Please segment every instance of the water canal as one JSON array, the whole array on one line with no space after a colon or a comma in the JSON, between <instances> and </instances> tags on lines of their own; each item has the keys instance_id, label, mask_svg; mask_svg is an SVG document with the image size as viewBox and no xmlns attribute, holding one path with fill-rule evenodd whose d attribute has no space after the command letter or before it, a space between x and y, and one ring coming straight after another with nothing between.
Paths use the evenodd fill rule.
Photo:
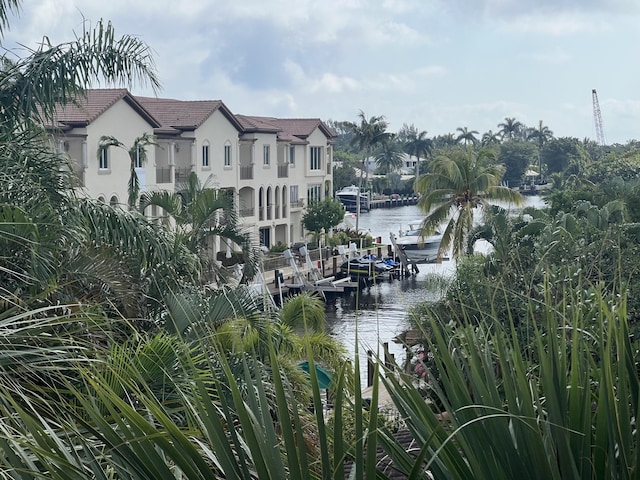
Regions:
<instances>
[{"instance_id":1,"label":"water canal","mask_svg":"<svg viewBox=\"0 0 640 480\"><path fill-rule=\"evenodd\" d=\"M383 350L382 345L388 342L389 352L394 355L397 363L402 366L405 356L402 346L393 342L393 339L408 327L407 313L410 308L420 302L438 299L439 293L428 277L434 275L450 276L455 270L455 263L449 259L439 264L419 265L419 273L412 277L385 281L373 286L348 294L328 297L326 304L327 321L331 333L343 343L351 355L355 354L356 336L356 329L358 333L358 346L362 383L366 382L366 354L367 350L382 354ZM374 238L381 237L383 243L390 243L389 237L391 232L396 234L407 229L410 223L420 220L423 216L416 205L384 209L374 209L369 212L362 213L358 223L360 229L369 230ZM526 197L526 206L542 207L544 205L539 196Z\"/></svg>"}]
</instances>

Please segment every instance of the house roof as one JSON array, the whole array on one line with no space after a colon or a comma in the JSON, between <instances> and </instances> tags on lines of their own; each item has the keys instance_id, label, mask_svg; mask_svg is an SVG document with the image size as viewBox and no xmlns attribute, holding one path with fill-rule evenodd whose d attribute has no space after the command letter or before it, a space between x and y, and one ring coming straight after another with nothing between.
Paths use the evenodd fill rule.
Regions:
<instances>
[{"instance_id":1,"label":"house roof","mask_svg":"<svg viewBox=\"0 0 640 480\"><path fill-rule=\"evenodd\" d=\"M337 134L323 122L318 118L298 119L292 118L286 119L271 117L248 116L244 115L236 115L243 126L245 133L276 133L278 136L278 140L292 143L307 144L306 139L319 127L325 136L331 140L335 138Z\"/></svg>"},{"instance_id":2,"label":"house roof","mask_svg":"<svg viewBox=\"0 0 640 480\"><path fill-rule=\"evenodd\" d=\"M194 130L201 126L214 112L219 110L230 122L238 131L242 131L242 125L221 100L204 100L188 101L150 97L136 97L140 104L162 123L160 130L168 133L172 131L183 131Z\"/></svg>"},{"instance_id":3,"label":"house roof","mask_svg":"<svg viewBox=\"0 0 640 480\"><path fill-rule=\"evenodd\" d=\"M101 115L119 101L122 100L128 104L155 129L160 126L159 121L153 116L125 89L90 89L85 92L85 96L78 99L77 105L71 104L56 107L53 117L54 121L53 126L61 129L86 126L94 121Z\"/></svg>"}]
</instances>

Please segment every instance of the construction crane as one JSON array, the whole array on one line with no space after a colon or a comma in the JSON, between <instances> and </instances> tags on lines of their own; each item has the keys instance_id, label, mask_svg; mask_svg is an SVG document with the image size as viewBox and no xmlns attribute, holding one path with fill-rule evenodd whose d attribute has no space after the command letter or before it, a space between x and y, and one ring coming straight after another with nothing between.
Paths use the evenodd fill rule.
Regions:
<instances>
[{"instance_id":1,"label":"construction crane","mask_svg":"<svg viewBox=\"0 0 640 480\"><path fill-rule=\"evenodd\" d=\"M597 143L601 146L605 146L606 143L605 138L602 118L598 99L596 89L592 89L592 93L593 107L594 123L595 121L596 139Z\"/></svg>"}]
</instances>

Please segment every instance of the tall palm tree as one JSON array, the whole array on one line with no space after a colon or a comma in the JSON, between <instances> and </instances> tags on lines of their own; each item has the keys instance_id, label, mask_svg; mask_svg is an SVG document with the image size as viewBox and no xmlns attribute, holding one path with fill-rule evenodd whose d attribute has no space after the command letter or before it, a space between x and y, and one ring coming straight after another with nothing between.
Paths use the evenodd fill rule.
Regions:
<instances>
[{"instance_id":1,"label":"tall palm tree","mask_svg":"<svg viewBox=\"0 0 640 480\"><path fill-rule=\"evenodd\" d=\"M432 234L442 223L446 222L439 253L441 257L451 246L454 259L463 255L466 238L473 226L474 214L477 208L484 210L492 200L510 201L516 204L522 203L523 197L517 192L500 184L503 172L500 166L494 164L495 154L489 150L481 149L476 154L470 146L465 149L454 149L447 155L441 155L432 161L430 172L422 177L417 184L418 190L422 195L418 204L427 217L423 220L422 229L423 237Z\"/></svg>"},{"instance_id":2,"label":"tall palm tree","mask_svg":"<svg viewBox=\"0 0 640 480\"><path fill-rule=\"evenodd\" d=\"M219 237L230 249L233 244L240 246L242 252L244 268L241 282L246 283L254 278L259 262L259 252L248 234L241 231L240 222L235 209L233 199L226 191L211 188L212 176L203 185L195 172L191 172L186 182L178 186L178 193L162 191L147 192L141 195L139 208L142 213L147 207L154 205L163 209L174 222L179 241L185 245L189 251L199 255L203 263L218 282L224 282L226 278L225 272L219 268L212 257L213 253L209 250L214 238Z\"/></svg>"},{"instance_id":3,"label":"tall palm tree","mask_svg":"<svg viewBox=\"0 0 640 480\"><path fill-rule=\"evenodd\" d=\"M536 142L538 146L538 160L539 168L540 180L542 180L542 169L540 152L545 143L553 138L553 133L547 126L543 125L543 121L541 119L537 128L530 128L527 134L527 139L531 140Z\"/></svg>"},{"instance_id":4,"label":"tall palm tree","mask_svg":"<svg viewBox=\"0 0 640 480\"><path fill-rule=\"evenodd\" d=\"M535 142L538 146L541 149L547 141L553 139L553 132L545 125L543 125L543 121L540 120L537 128L529 128L527 135L527 139Z\"/></svg>"},{"instance_id":5,"label":"tall palm tree","mask_svg":"<svg viewBox=\"0 0 640 480\"><path fill-rule=\"evenodd\" d=\"M474 130L470 130L466 127L458 127L455 131L460 132L456 138L456 143L463 143L465 146L474 145L479 141L476 137L479 133L478 131Z\"/></svg>"},{"instance_id":6,"label":"tall palm tree","mask_svg":"<svg viewBox=\"0 0 640 480\"><path fill-rule=\"evenodd\" d=\"M500 132L504 138L510 140L514 139L519 133L523 127L523 124L512 117L505 117L505 121L496 125L500 128Z\"/></svg>"},{"instance_id":7,"label":"tall palm tree","mask_svg":"<svg viewBox=\"0 0 640 480\"><path fill-rule=\"evenodd\" d=\"M403 152L402 145L399 143L394 135L390 135L387 140L380 145L374 152L374 159L378 168L382 173L387 174L394 172L402 166L403 162Z\"/></svg>"},{"instance_id":8,"label":"tall palm tree","mask_svg":"<svg viewBox=\"0 0 640 480\"><path fill-rule=\"evenodd\" d=\"M98 148L98 159L100 157L102 150L111 146L121 148L127 151L130 161L130 176L128 184L128 204L129 210L134 210L139 197L140 189L139 180L136 169L141 167L147 162L147 156L146 147L158 145L150 133L145 133L141 136L136 138L129 149L123 143L113 136L102 136L99 141Z\"/></svg>"},{"instance_id":9,"label":"tall palm tree","mask_svg":"<svg viewBox=\"0 0 640 480\"><path fill-rule=\"evenodd\" d=\"M367 119L362 109L357 116L361 119L359 123L345 122L345 125L353 135L352 144L358 147L362 155L361 168L359 182L359 189L361 190L363 186L363 176L366 175L365 182L368 182L368 176L367 161L370 156L373 149L387 140L390 134L387 132L388 124L384 116L373 116ZM357 202L356 231L358 228L360 201Z\"/></svg>"},{"instance_id":10,"label":"tall palm tree","mask_svg":"<svg viewBox=\"0 0 640 480\"><path fill-rule=\"evenodd\" d=\"M433 141L427 137L427 131L421 131L419 132L412 126L409 131L407 137L407 141L404 147L406 153L417 158L416 167L416 182L419 178L420 174L419 168L421 157L426 158L431 152L433 148Z\"/></svg>"}]
</instances>

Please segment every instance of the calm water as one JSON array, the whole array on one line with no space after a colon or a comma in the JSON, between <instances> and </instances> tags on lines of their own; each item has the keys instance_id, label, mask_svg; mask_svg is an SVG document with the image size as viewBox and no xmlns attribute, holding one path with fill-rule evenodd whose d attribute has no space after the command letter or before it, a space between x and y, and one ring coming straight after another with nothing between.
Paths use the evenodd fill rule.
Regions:
<instances>
[{"instance_id":1,"label":"calm water","mask_svg":"<svg viewBox=\"0 0 640 480\"><path fill-rule=\"evenodd\" d=\"M439 294L426 277L432 274L450 276L455 270L454 261L444 261L440 264L419 265L420 272L413 277L382 282L374 286L346 295L328 297L326 305L327 319L331 333L343 343L353 356L355 351L357 328L359 357L362 371L362 383L366 382L366 350L382 353L382 344L388 343L390 352L395 355L396 362L401 366L405 358L403 348L398 344L394 343L392 339L408 328L407 311L414 305L420 302L437 299ZM358 223L360 229L369 230L374 238L381 237L383 243L390 244L390 234L408 229L409 224L420 220L423 216L416 205L386 209L376 209L362 214ZM526 197L526 206L542 207L543 203L538 196ZM355 224L355 219L351 219L351 223ZM509 205L501 205L507 209Z\"/></svg>"}]
</instances>

